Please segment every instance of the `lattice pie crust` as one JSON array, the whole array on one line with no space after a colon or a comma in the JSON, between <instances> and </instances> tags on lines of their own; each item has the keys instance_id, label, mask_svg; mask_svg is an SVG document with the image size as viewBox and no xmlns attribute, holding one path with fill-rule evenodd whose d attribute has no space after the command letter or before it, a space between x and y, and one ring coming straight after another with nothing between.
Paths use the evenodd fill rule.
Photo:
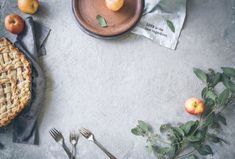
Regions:
<instances>
[{"instance_id":1,"label":"lattice pie crust","mask_svg":"<svg viewBox=\"0 0 235 159\"><path fill-rule=\"evenodd\" d=\"M29 103L31 96L31 69L30 64L22 52L21 52L12 44L5 38L1 38L0 36L0 127L7 125L11 120L15 118L20 111Z\"/></svg>"}]
</instances>

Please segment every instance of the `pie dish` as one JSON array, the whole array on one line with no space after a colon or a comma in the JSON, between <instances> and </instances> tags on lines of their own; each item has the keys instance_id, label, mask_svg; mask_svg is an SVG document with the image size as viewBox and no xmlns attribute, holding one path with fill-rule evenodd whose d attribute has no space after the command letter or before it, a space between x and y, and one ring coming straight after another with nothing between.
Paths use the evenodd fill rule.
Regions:
<instances>
[{"instance_id":1,"label":"pie dish","mask_svg":"<svg viewBox=\"0 0 235 159\"><path fill-rule=\"evenodd\" d=\"M19 114L22 110L29 102L31 98L31 67L29 62L21 51L15 47L12 43L5 38L0 38L0 127L2 127L6 125Z\"/></svg>"}]
</instances>

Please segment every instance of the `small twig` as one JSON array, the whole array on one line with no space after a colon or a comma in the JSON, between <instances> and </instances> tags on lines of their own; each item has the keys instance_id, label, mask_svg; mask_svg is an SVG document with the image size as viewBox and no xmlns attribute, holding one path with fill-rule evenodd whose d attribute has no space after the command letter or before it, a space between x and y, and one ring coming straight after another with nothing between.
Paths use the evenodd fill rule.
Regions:
<instances>
[{"instance_id":1,"label":"small twig","mask_svg":"<svg viewBox=\"0 0 235 159\"><path fill-rule=\"evenodd\" d=\"M5 5L7 0L3 1L1 5L0 4L0 9L4 8Z\"/></svg>"},{"instance_id":2,"label":"small twig","mask_svg":"<svg viewBox=\"0 0 235 159\"><path fill-rule=\"evenodd\" d=\"M187 156L191 154L195 151L195 149L187 153L177 157L175 158L182 158Z\"/></svg>"},{"instance_id":3,"label":"small twig","mask_svg":"<svg viewBox=\"0 0 235 159\"><path fill-rule=\"evenodd\" d=\"M171 145L170 144L172 143L166 142L168 141L162 140L158 135L157 140L159 141L165 144ZM153 137L152 136L148 134L148 138L147 141L151 141L152 138L155 138Z\"/></svg>"}]
</instances>

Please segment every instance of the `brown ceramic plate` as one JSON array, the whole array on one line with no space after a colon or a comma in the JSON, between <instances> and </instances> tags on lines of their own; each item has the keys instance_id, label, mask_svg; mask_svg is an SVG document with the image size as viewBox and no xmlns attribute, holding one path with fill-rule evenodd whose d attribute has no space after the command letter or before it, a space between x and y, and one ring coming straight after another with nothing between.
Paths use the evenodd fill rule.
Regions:
<instances>
[{"instance_id":1,"label":"brown ceramic plate","mask_svg":"<svg viewBox=\"0 0 235 159\"><path fill-rule=\"evenodd\" d=\"M118 11L116 12L112 11L107 8L105 4L105 0L72 0L72 7L75 17L82 29L84 31L90 35L97 37L103 37L101 38L110 37L115 37L123 34L129 31L134 27L141 17L144 6L144 0L125 0L124 6ZM105 18L105 19L107 23L108 27L102 28L98 23L96 19L96 15L100 15Z\"/></svg>"}]
</instances>

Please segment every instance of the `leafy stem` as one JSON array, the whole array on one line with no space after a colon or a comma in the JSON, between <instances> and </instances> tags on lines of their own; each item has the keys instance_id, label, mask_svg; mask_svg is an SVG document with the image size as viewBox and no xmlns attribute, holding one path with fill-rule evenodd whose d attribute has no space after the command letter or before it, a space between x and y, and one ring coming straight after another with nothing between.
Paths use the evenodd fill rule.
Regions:
<instances>
[{"instance_id":1,"label":"leafy stem","mask_svg":"<svg viewBox=\"0 0 235 159\"><path fill-rule=\"evenodd\" d=\"M208 155L213 154L212 148L205 143L227 143L225 140L219 137L215 134L210 134L211 130L216 130L216 128L220 128L221 131L221 124L225 125L227 124L226 119L222 114L223 110L228 107L231 103L235 101L234 95L235 93L235 69L230 67L222 67L223 72L216 72L210 68L207 73L199 69L194 68L194 72L197 77L206 84L206 87L202 90L201 95L204 101L205 105L205 111L201 115L199 120L193 121L188 121L185 123L174 126L169 123L160 126L160 131L162 135L168 138L168 141L163 140L161 136L152 132L149 125L143 121L139 120L137 126L130 131L135 135L146 137L148 145L149 152L155 151L156 156L160 159L175 159L187 157L191 159L197 159L198 157L193 153L196 151L201 155ZM222 83L224 87L223 91L219 93L215 89L218 83ZM187 147L194 149L186 154L180 155Z\"/></svg>"}]
</instances>

